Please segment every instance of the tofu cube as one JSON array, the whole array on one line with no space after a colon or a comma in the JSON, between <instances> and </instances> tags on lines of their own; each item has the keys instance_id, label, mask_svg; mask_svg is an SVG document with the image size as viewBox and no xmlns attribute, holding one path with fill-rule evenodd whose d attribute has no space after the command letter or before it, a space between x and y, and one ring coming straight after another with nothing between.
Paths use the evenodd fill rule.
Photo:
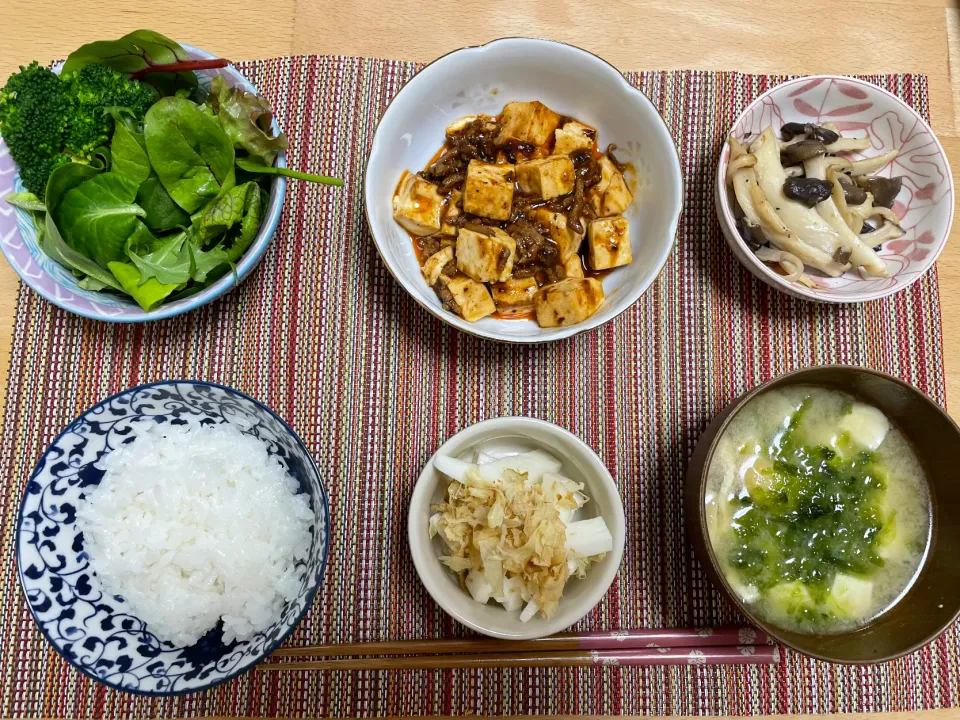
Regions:
<instances>
[{"instance_id":1,"label":"tofu cube","mask_svg":"<svg viewBox=\"0 0 960 720\"><path fill-rule=\"evenodd\" d=\"M578 233L568 226L568 221L565 214L557 212L542 207L536 209L533 214L535 220L549 230L549 235L558 248L561 261L565 261L578 252L585 234L582 232ZM586 221L580 220L585 225Z\"/></svg>"},{"instance_id":2,"label":"tofu cube","mask_svg":"<svg viewBox=\"0 0 960 720\"><path fill-rule=\"evenodd\" d=\"M496 220L506 220L510 219L514 190L515 166L507 164L500 165L484 163L477 160L471 160L468 166L467 175L464 186L463 210L468 213Z\"/></svg>"},{"instance_id":3,"label":"tofu cube","mask_svg":"<svg viewBox=\"0 0 960 720\"><path fill-rule=\"evenodd\" d=\"M569 154L579 150L592 148L594 143L594 136L590 133L595 133L594 129L577 122L568 122L563 127L556 130L555 135L554 155Z\"/></svg>"},{"instance_id":4,"label":"tofu cube","mask_svg":"<svg viewBox=\"0 0 960 720\"><path fill-rule=\"evenodd\" d=\"M499 313L506 315L518 315L528 313L534 309L534 299L538 291L538 284L534 277L518 279L512 279L493 285L491 289L493 299Z\"/></svg>"},{"instance_id":5,"label":"tofu cube","mask_svg":"<svg viewBox=\"0 0 960 720\"><path fill-rule=\"evenodd\" d=\"M546 144L560 124L561 116L551 110L540 102L510 102L504 108L501 115L501 128L497 141L498 145L512 141L540 146Z\"/></svg>"},{"instance_id":6,"label":"tofu cube","mask_svg":"<svg viewBox=\"0 0 960 720\"><path fill-rule=\"evenodd\" d=\"M588 263L592 270L604 270L628 264L632 261L632 254L630 242L628 222L623 216L593 220L588 227Z\"/></svg>"},{"instance_id":7,"label":"tofu cube","mask_svg":"<svg viewBox=\"0 0 960 720\"><path fill-rule=\"evenodd\" d=\"M627 186L625 179L621 173L617 172L611 179L603 196L599 214L600 217L611 217L616 215L620 215L627 210L633 199L632 194Z\"/></svg>"},{"instance_id":8,"label":"tofu cube","mask_svg":"<svg viewBox=\"0 0 960 720\"><path fill-rule=\"evenodd\" d=\"M574 255L562 262L562 272L564 278L584 278L584 270L580 255Z\"/></svg>"},{"instance_id":9,"label":"tofu cube","mask_svg":"<svg viewBox=\"0 0 960 720\"><path fill-rule=\"evenodd\" d=\"M457 237L456 254L458 270L478 282L502 282L508 279L512 273L516 250L516 243L509 235L497 228L489 228L490 234L486 234L465 228L461 228Z\"/></svg>"},{"instance_id":10,"label":"tofu cube","mask_svg":"<svg viewBox=\"0 0 960 720\"><path fill-rule=\"evenodd\" d=\"M496 307L485 284L477 282L462 274L458 274L452 277L441 275L437 286L437 290L441 300L455 312L469 322L474 322L495 312Z\"/></svg>"},{"instance_id":11,"label":"tofu cube","mask_svg":"<svg viewBox=\"0 0 960 720\"><path fill-rule=\"evenodd\" d=\"M401 177L397 192L393 199L393 215L396 222L409 232L418 236L430 235L439 231L441 226L440 215L444 199L439 193L437 186L405 170Z\"/></svg>"},{"instance_id":12,"label":"tofu cube","mask_svg":"<svg viewBox=\"0 0 960 720\"><path fill-rule=\"evenodd\" d=\"M567 155L554 155L544 158L521 163L516 166L516 173L518 185L523 193L547 200L573 192L575 181L575 175L574 166Z\"/></svg>"},{"instance_id":13,"label":"tofu cube","mask_svg":"<svg viewBox=\"0 0 960 720\"><path fill-rule=\"evenodd\" d=\"M448 246L443 248L429 257L424 264L422 268L422 272L428 285L432 287L440 277L445 267L454 261L454 251L452 246Z\"/></svg>"},{"instance_id":14,"label":"tofu cube","mask_svg":"<svg viewBox=\"0 0 960 720\"><path fill-rule=\"evenodd\" d=\"M587 199L598 217L609 217L623 213L632 202L633 197L622 174L605 155L600 161L601 175L601 181L591 188L587 195Z\"/></svg>"},{"instance_id":15,"label":"tofu cube","mask_svg":"<svg viewBox=\"0 0 960 720\"><path fill-rule=\"evenodd\" d=\"M456 236L458 231L457 227L452 223L460 214L460 207L462 196L461 191L452 191L448 196L447 200L442 213L441 234L451 236Z\"/></svg>"},{"instance_id":16,"label":"tofu cube","mask_svg":"<svg viewBox=\"0 0 960 720\"><path fill-rule=\"evenodd\" d=\"M574 279L570 278L542 287L535 298L536 319L541 327L557 327L575 324L583 321L595 313L604 300L602 284L593 278Z\"/></svg>"}]
</instances>

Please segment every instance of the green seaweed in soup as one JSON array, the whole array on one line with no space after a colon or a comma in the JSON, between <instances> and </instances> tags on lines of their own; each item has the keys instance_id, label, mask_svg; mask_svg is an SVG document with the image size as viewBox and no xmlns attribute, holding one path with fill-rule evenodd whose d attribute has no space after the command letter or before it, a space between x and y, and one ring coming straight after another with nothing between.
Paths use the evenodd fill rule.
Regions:
<instances>
[{"instance_id":1,"label":"green seaweed in soup","mask_svg":"<svg viewBox=\"0 0 960 720\"><path fill-rule=\"evenodd\" d=\"M813 388L799 388L762 395L733 421L718 444L708 483L708 516L711 540L730 584L760 615L781 626L807 632L835 632L861 625L894 603L909 585L920 564L929 532L929 502L920 467L908 443L880 412L842 393Z\"/></svg>"}]
</instances>

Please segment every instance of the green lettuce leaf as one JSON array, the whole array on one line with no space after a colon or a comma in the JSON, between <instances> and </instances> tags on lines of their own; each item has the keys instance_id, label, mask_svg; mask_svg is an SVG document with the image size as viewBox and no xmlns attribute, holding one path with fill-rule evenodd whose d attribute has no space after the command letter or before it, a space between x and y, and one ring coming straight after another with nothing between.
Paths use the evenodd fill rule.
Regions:
<instances>
[{"instance_id":1,"label":"green lettuce leaf","mask_svg":"<svg viewBox=\"0 0 960 720\"><path fill-rule=\"evenodd\" d=\"M230 139L219 125L208 117L193 102L175 97L167 97L160 100L149 109L144 120L144 133L150 163L170 197L189 214L195 212L234 184L234 149Z\"/></svg>"},{"instance_id":2,"label":"green lettuce leaf","mask_svg":"<svg viewBox=\"0 0 960 720\"><path fill-rule=\"evenodd\" d=\"M262 158L267 165L271 164L279 151L287 149L288 143L286 135L282 133L275 135L272 126L273 114L270 106L264 98L237 88L230 87L221 75L217 75L212 81L207 103L217 115L223 129L231 139L235 148L244 150L252 156Z\"/></svg>"},{"instance_id":3,"label":"green lettuce leaf","mask_svg":"<svg viewBox=\"0 0 960 720\"><path fill-rule=\"evenodd\" d=\"M123 175L111 171L94 176L66 192L53 213L55 219L69 245L89 256L103 267L107 267L109 263L125 259L124 248L129 238L144 227L141 218L147 213L135 203L139 183Z\"/></svg>"},{"instance_id":4,"label":"green lettuce leaf","mask_svg":"<svg viewBox=\"0 0 960 720\"><path fill-rule=\"evenodd\" d=\"M132 296L145 311L150 311L156 308L166 298L177 289L179 284L162 284L155 278L151 278L141 283L141 274L139 269L131 263L115 262L110 262L108 267L110 271L126 292Z\"/></svg>"}]
</instances>

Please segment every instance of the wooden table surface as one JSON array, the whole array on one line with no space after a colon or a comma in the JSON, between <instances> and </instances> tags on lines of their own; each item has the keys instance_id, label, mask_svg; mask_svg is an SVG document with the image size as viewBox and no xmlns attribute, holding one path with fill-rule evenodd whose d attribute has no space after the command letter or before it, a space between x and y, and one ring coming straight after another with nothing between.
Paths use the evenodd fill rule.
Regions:
<instances>
[{"instance_id":1,"label":"wooden table surface","mask_svg":"<svg viewBox=\"0 0 960 720\"><path fill-rule=\"evenodd\" d=\"M847 73L918 72L928 74L932 123L955 169L960 167L960 77L954 81L960 61L960 9L950 0L805 0L661 0L606 0L595 5L574 0L350 0L273 0L269 3L240 0L167 0L162 3L97 0L4 0L4 41L0 45L0 78L33 59L43 62L64 57L82 42L119 36L135 28L148 27L234 60L297 54L346 54L426 61L451 50L504 36L531 35L569 42L594 52L624 70L655 69L736 70L763 73ZM960 277L960 221L939 261L946 381L955 416L960 417ZM18 280L6 263L0 263L0 404L4 398ZM960 711L946 710L922 714L925 720L960 719Z\"/></svg>"}]
</instances>

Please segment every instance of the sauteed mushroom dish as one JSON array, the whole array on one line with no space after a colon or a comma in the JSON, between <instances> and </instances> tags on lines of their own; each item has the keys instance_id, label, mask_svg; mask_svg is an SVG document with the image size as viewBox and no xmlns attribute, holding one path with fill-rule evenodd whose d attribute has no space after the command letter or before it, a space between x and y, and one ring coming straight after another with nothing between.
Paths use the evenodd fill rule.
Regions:
<instances>
[{"instance_id":1,"label":"sauteed mushroom dish","mask_svg":"<svg viewBox=\"0 0 960 720\"><path fill-rule=\"evenodd\" d=\"M874 175L896 158L897 151L857 160L849 153L860 153L872 147L871 137L845 138L829 123L823 126L790 122L782 126L779 141L772 127L767 127L759 136L742 142L731 136L729 140L731 151L727 175L736 199L734 205L743 239L763 262L778 264L789 280L813 287L817 286L805 270L809 267L833 278L855 269L865 276L886 277L889 271L883 259L877 254L884 242L903 236L900 220L892 209L902 186L902 178Z\"/></svg>"},{"instance_id":2,"label":"sauteed mushroom dish","mask_svg":"<svg viewBox=\"0 0 960 720\"><path fill-rule=\"evenodd\" d=\"M629 226L623 215L634 199L624 175L626 168L614 155L615 145L599 150L597 129L534 102L509 102L498 116L477 115L460 118L446 128L445 144L422 172L403 172L393 198L393 218L411 235L426 282L435 290L445 308L472 322L488 316L509 319L535 317L541 327L556 327L580 323L594 314L605 300L600 275L632 261Z\"/></svg>"}]
</instances>

